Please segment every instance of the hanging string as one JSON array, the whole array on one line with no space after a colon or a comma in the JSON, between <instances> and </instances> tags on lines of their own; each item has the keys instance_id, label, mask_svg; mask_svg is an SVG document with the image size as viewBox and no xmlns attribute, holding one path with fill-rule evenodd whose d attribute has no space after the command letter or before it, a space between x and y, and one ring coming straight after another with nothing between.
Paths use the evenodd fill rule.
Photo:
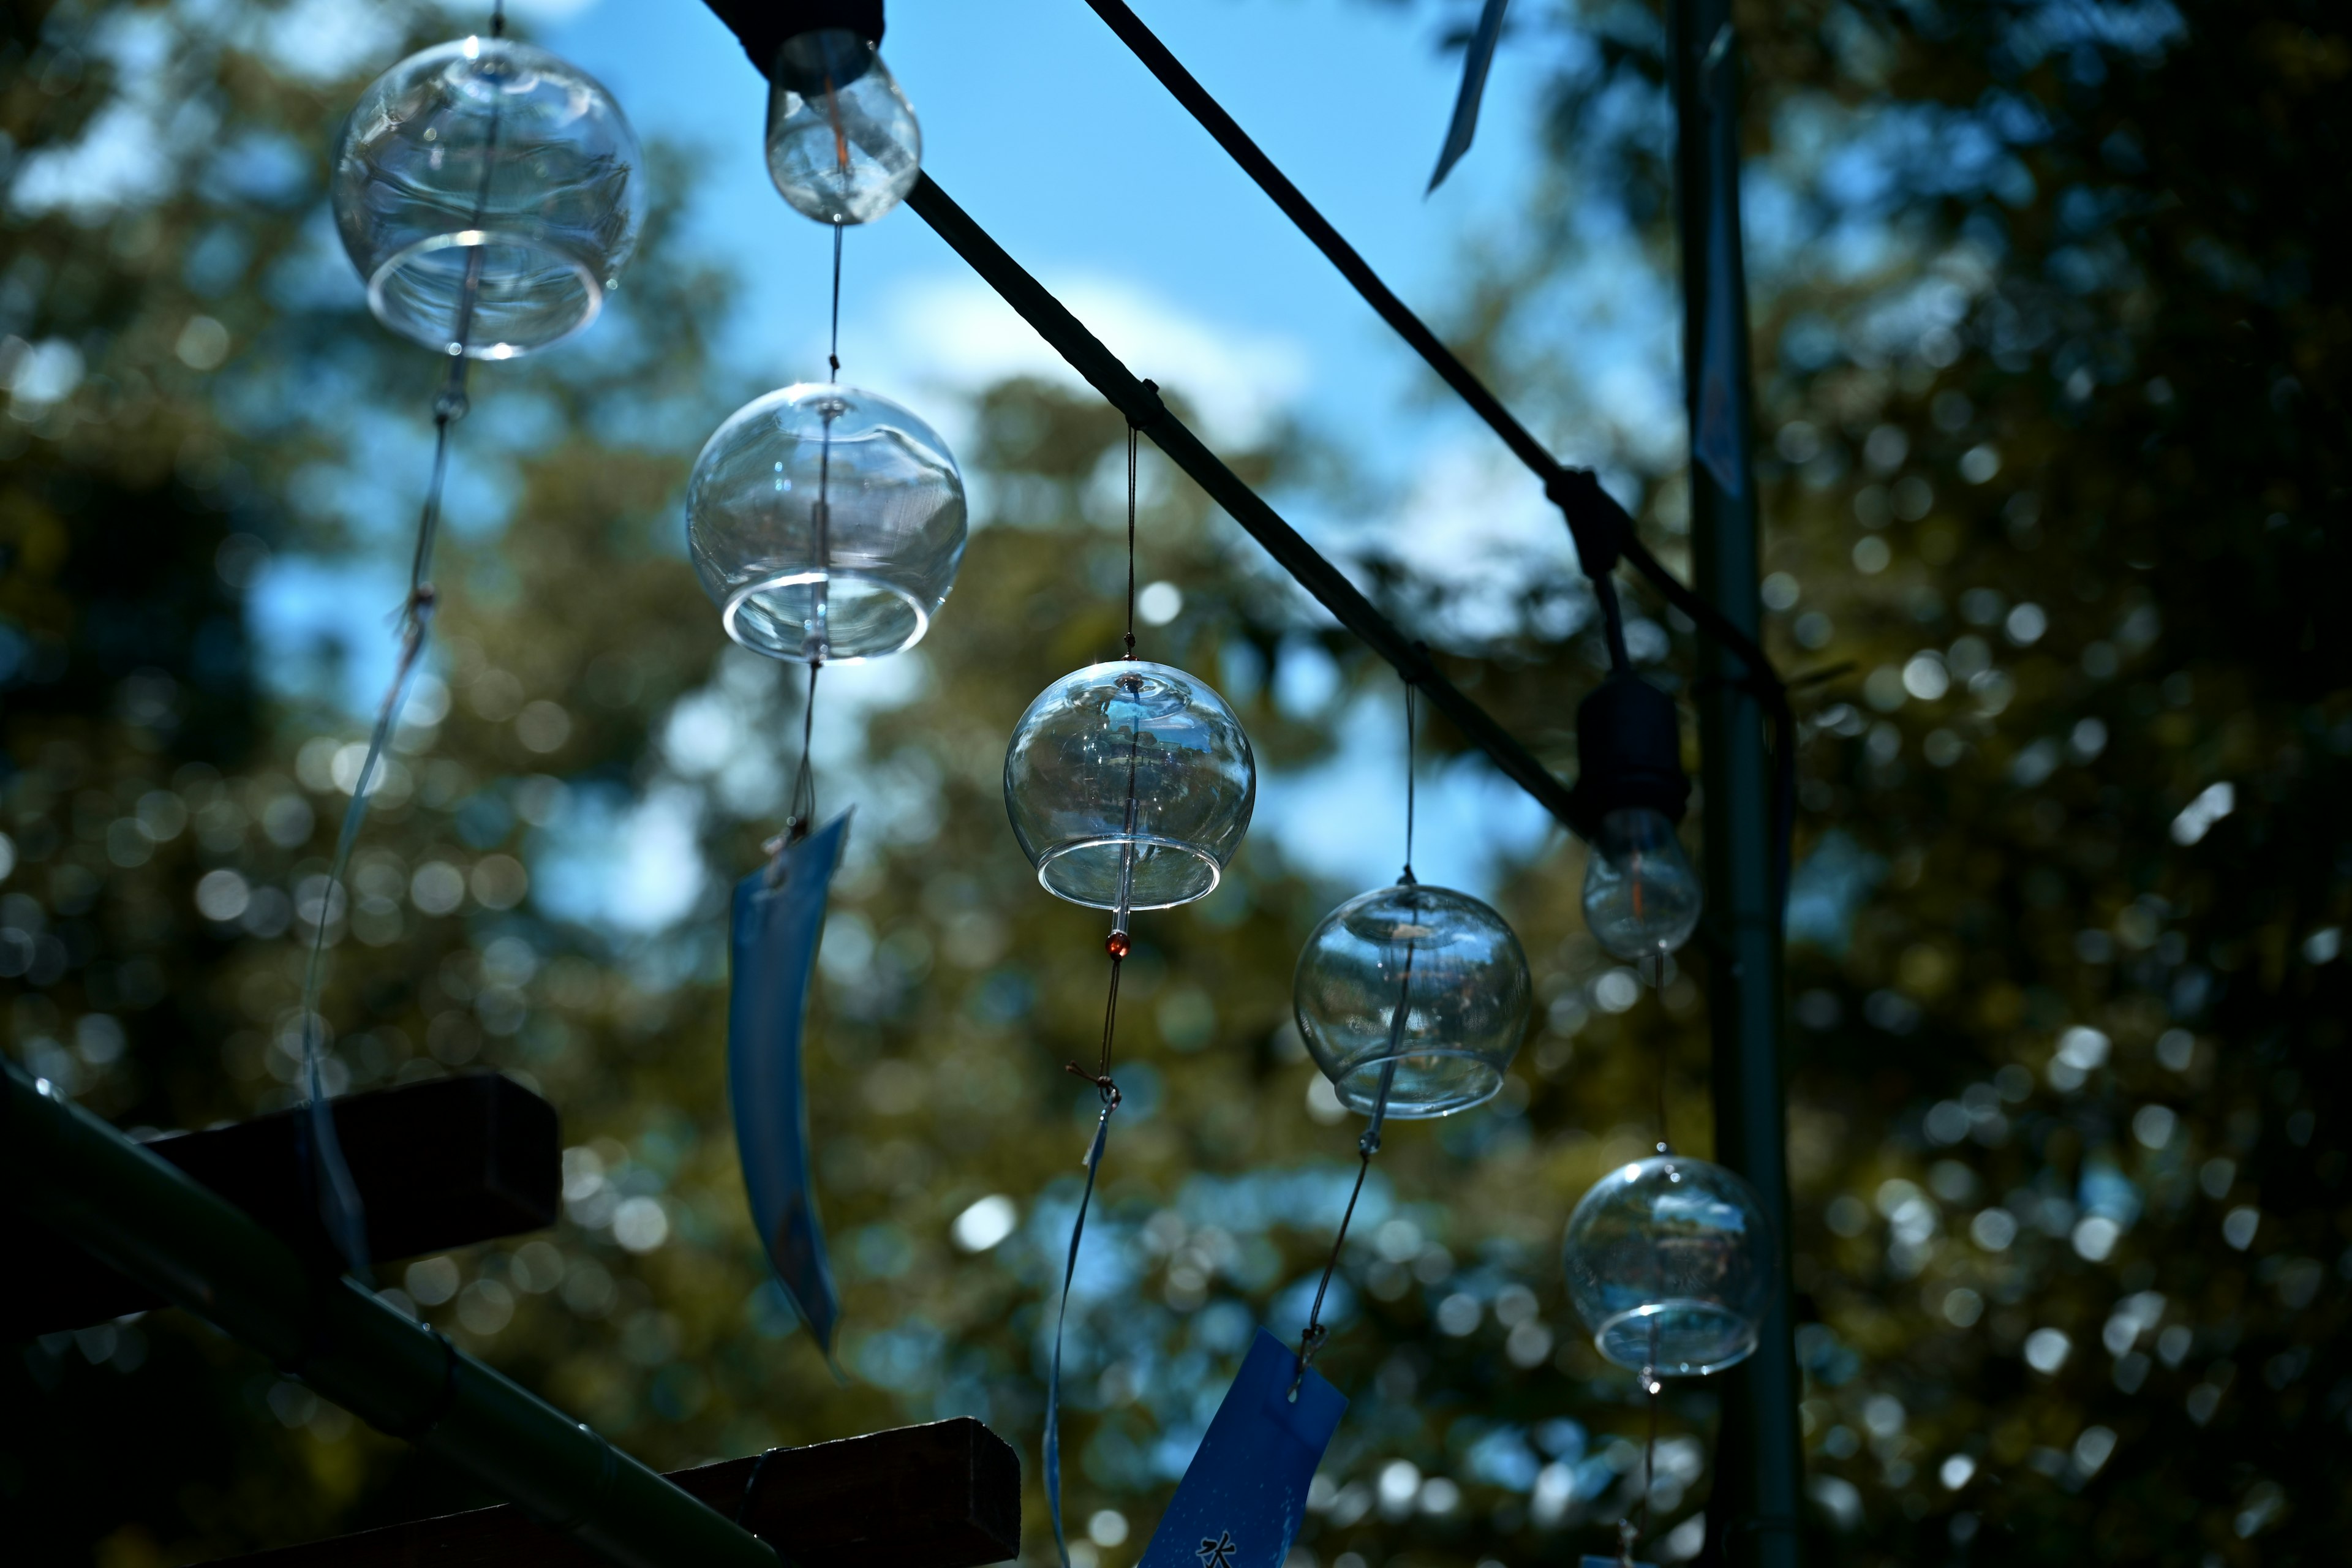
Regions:
<instances>
[{"instance_id":1,"label":"hanging string","mask_svg":"<svg viewBox=\"0 0 2352 1568\"><path fill-rule=\"evenodd\" d=\"M1068 1302L1081 1241L1106 1145L1108 1124L1123 1098L1111 1074L1121 970L1130 949L1123 908L1118 926L1108 935L1104 945L1111 964L1097 1068L1092 1074L1075 1062L1066 1063L1066 1071L1096 1086L1100 1102L1097 1123L1085 1157L1086 1183L1074 1222L1066 1263L1061 1298L1056 1313L1045 1403L1044 1449L1045 1476L1054 1537L1061 1568L1071 1568L1062 1507L1059 1418L1062 1361Z\"/></svg>"},{"instance_id":2,"label":"hanging string","mask_svg":"<svg viewBox=\"0 0 2352 1568\"><path fill-rule=\"evenodd\" d=\"M302 1161L316 1194L320 1218L344 1264L364 1282L370 1278L364 1206L340 1144L324 1079L321 1003L328 935L349 863L385 763L384 756L428 641L437 596L429 577L443 510L454 426L468 413L469 349L478 310L486 255L483 246L468 246L446 378L433 405L434 453L412 556L410 585L400 616L400 645L394 675L382 700L320 896L311 945L305 965L301 1003L303 1090L309 1113L299 1122ZM502 104L494 94L486 128L482 173L469 226L479 230L487 213L496 165ZM504 37L504 0L495 0L491 20L492 37Z\"/></svg>"},{"instance_id":3,"label":"hanging string","mask_svg":"<svg viewBox=\"0 0 2352 1568\"><path fill-rule=\"evenodd\" d=\"M1124 641L1126 656L1131 659L1135 656L1136 555L1137 515L1139 479L1139 430L1131 422L1128 425L1126 439L1127 485L1127 625Z\"/></svg>"},{"instance_id":4,"label":"hanging string","mask_svg":"<svg viewBox=\"0 0 2352 1568\"><path fill-rule=\"evenodd\" d=\"M771 853L805 838L814 830L817 808L813 757L813 719L821 662L811 662L803 705L800 758L789 800L785 834L771 846Z\"/></svg>"},{"instance_id":5,"label":"hanging string","mask_svg":"<svg viewBox=\"0 0 2352 1568\"><path fill-rule=\"evenodd\" d=\"M1649 1322L1649 1361L1642 1372L1642 1382L1647 1405L1647 1429L1643 1451L1643 1487L1639 1503L1639 1526L1631 1516L1621 1518L1618 1528L1620 1568L1637 1568L1633 1552L1639 1541L1650 1532L1652 1502L1655 1480L1655 1452L1658 1441L1660 1396L1664 1386L1655 1371L1659 1333L1658 1321L1654 1314Z\"/></svg>"},{"instance_id":6,"label":"hanging string","mask_svg":"<svg viewBox=\"0 0 2352 1568\"><path fill-rule=\"evenodd\" d=\"M1404 861L1400 881L1410 885L1416 880L1412 868L1416 799L1416 702L1417 691L1411 679L1404 681L1406 747L1406 807L1404 842Z\"/></svg>"},{"instance_id":7,"label":"hanging string","mask_svg":"<svg viewBox=\"0 0 2352 1568\"><path fill-rule=\"evenodd\" d=\"M833 266L831 308L831 331L828 357L831 382L838 383L840 365L838 347L842 276L844 224L837 219L833 226Z\"/></svg>"}]
</instances>

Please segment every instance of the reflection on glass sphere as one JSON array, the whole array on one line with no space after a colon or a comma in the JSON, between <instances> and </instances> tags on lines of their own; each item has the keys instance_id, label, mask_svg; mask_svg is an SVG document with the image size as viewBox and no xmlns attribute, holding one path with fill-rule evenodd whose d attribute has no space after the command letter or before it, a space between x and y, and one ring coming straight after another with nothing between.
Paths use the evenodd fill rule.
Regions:
<instances>
[{"instance_id":1,"label":"reflection on glass sphere","mask_svg":"<svg viewBox=\"0 0 2352 1568\"><path fill-rule=\"evenodd\" d=\"M611 96L587 74L543 50L509 40L469 37L431 47L401 62L365 90L343 129L331 181L338 232L367 286L371 308L387 328L438 352L509 359L564 338L592 321L635 246L646 200L643 158L634 132Z\"/></svg>"},{"instance_id":2,"label":"reflection on glass sphere","mask_svg":"<svg viewBox=\"0 0 2352 1568\"><path fill-rule=\"evenodd\" d=\"M1047 890L1074 902L1120 913L1186 904L1213 891L1244 836L1255 804L1255 763L1249 742L1231 708L1205 682L1166 665L1129 659L1087 667L1058 679L1033 702L1016 727L1004 765L1004 795L1016 837Z\"/></svg>"},{"instance_id":3,"label":"reflection on glass sphere","mask_svg":"<svg viewBox=\"0 0 2352 1568\"><path fill-rule=\"evenodd\" d=\"M952 586L967 538L965 499L960 473L941 437L911 412L874 394L832 384L800 384L770 393L736 412L710 437L694 466L688 491L689 554L730 638L757 652L795 661L845 662L897 652L919 641Z\"/></svg>"},{"instance_id":4,"label":"reflection on glass sphere","mask_svg":"<svg viewBox=\"0 0 2352 1568\"><path fill-rule=\"evenodd\" d=\"M1740 1362L1755 1349L1777 1270L1776 1249L1760 1205L1750 1187L1734 1173L1706 1162L1668 1152L1623 1166L1604 1176L1580 1201L1570 1218L1564 1245L1565 1271L1571 1298L1603 1357L1622 1366L1669 1375L1709 1373Z\"/></svg>"},{"instance_id":5,"label":"reflection on glass sphere","mask_svg":"<svg viewBox=\"0 0 2352 1568\"><path fill-rule=\"evenodd\" d=\"M1627 961L1663 956L1682 948L1695 930L1703 906L1703 889L1671 822L1656 810L1631 806L1608 813L1597 839L1590 846L1581 902L1591 934L1611 955Z\"/></svg>"},{"instance_id":6,"label":"reflection on glass sphere","mask_svg":"<svg viewBox=\"0 0 2352 1568\"><path fill-rule=\"evenodd\" d=\"M1384 1103L1386 1116L1409 1119L1442 1116L1485 1101L1499 1089L1524 1033L1532 992L1528 963L1515 933L1493 909L1468 895L1423 884L1401 883L1360 895L1334 910L1317 926L1301 953L1294 983L1295 1016L1308 1048L1344 1106L1369 1114Z\"/></svg>"},{"instance_id":7,"label":"reflection on glass sphere","mask_svg":"<svg viewBox=\"0 0 2352 1568\"><path fill-rule=\"evenodd\" d=\"M904 199L920 173L921 135L914 112L872 44L847 29L823 29L796 35L781 46L772 74L765 150L772 179L790 205L808 217L829 224L862 224L881 216Z\"/></svg>"}]
</instances>

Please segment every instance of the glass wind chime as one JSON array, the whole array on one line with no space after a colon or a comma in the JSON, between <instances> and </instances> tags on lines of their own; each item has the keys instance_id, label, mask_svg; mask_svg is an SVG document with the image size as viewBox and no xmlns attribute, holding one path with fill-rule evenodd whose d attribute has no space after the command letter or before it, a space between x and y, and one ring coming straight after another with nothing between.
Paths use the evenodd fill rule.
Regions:
<instances>
[{"instance_id":1,"label":"glass wind chime","mask_svg":"<svg viewBox=\"0 0 2352 1568\"><path fill-rule=\"evenodd\" d=\"M1776 1279L1778 1254L1762 1205L1744 1179L1724 1167L1674 1152L1666 1138L1664 1061L1660 1062L1655 1153L1609 1173L1576 1205L1563 1240L1563 1267L1571 1300L1605 1360L1638 1373L1650 1415L1639 1514L1620 1521L1617 1558L1586 1558L1586 1564L1629 1564L1648 1525L1663 1378L1703 1376L1734 1365L1755 1351ZM1570 802L1589 854L1581 902L1591 934L1611 955L1637 966L1653 987L1664 984L1666 963L1696 930L1703 889L1675 835L1691 791L1680 761L1679 719L1672 698L1631 670L1613 586L1602 567L1591 574L1604 616L1612 668L1579 710L1580 778Z\"/></svg>"},{"instance_id":2,"label":"glass wind chime","mask_svg":"<svg viewBox=\"0 0 2352 1568\"><path fill-rule=\"evenodd\" d=\"M378 710L367 752L339 835L303 985L304 1151L328 1230L354 1270L367 1269L363 1214L336 1141L322 1087L320 1002L328 920L407 691L426 647L436 599L430 578L455 425L467 413L467 374L473 360L511 360L569 338L593 321L635 247L647 202L643 154L625 115L599 82L551 53L505 37L502 4L492 15L489 32L441 44L404 59L366 89L346 121L334 153L330 195L338 232L364 284L371 311L390 330L448 359L447 374L432 406L436 447L414 549L394 676Z\"/></svg>"},{"instance_id":3,"label":"glass wind chime","mask_svg":"<svg viewBox=\"0 0 2352 1568\"><path fill-rule=\"evenodd\" d=\"M911 107L879 57L880 6L799 5L771 61L766 149L771 177L789 205L834 230L828 378L781 387L738 410L709 437L694 465L687 494L688 554L730 638L757 654L808 667L800 751L784 832L769 845L770 861L737 884L732 916L729 1076L741 1163L753 1215L776 1275L829 1360L839 1311L810 1178L802 1054L806 1006L830 883L846 843L848 811L818 826L812 746L818 672L828 663L854 663L906 650L921 638L950 591L965 549L968 524L962 479L946 444L928 424L892 400L840 384L839 331L844 230L888 214L919 175L920 132Z\"/></svg>"},{"instance_id":4,"label":"glass wind chime","mask_svg":"<svg viewBox=\"0 0 2352 1568\"><path fill-rule=\"evenodd\" d=\"M1092 1071L1071 1062L1066 1070L1095 1086L1099 1099L1098 1121L1084 1160L1087 1180L1070 1238L1048 1379L1044 1447L1045 1476L1056 1549L1069 1568L1061 1503L1058 1410L1063 1330L1084 1226L1120 1094L1112 1074L1120 973L1131 949L1129 921L1134 912L1176 908L1213 892L1245 835L1255 800L1255 760L1246 736L1230 707L1207 683L1175 668L1137 658L1134 628L1138 437L1131 425L1127 435L1127 595L1123 658L1082 668L1055 681L1032 702L1015 727L1004 763L1003 794L1014 836L1048 893L1112 916L1105 944L1109 974L1098 1057Z\"/></svg>"}]
</instances>

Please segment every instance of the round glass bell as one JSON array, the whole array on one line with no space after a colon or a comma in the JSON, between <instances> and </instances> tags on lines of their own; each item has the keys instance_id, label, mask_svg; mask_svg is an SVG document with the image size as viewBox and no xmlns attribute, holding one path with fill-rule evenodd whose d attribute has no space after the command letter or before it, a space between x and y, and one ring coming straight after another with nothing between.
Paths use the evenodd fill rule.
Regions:
<instances>
[{"instance_id":1,"label":"round glass bell","mask_svg":"<svg viewBox=\"0 0 2352 1568\"><path fill-rule=\"evenodd\" d=\"M1255 804L1255 762L1247 738L1228 704L1203 681L1167 665L1128 659L1087 667L1057 680L1033 701L1016 727L1004 764L1005 800L1016 837L1048 892L1084 906L1125 912L1181 906L1213 891L1244 836Z\"/></svg>"},{"instance_id":2,"label":"round glass bell","mask_svg":"<svg viewBox=\"0 0 2352 1568\"><path fill-rule=\"evenodd\" d=\"M789 205L810 218L833 225L861 224L878 218L901 202L920 173L921 134L914 112L872 43L845 28L807 31L784 40L772 70L765 153L772 179Z\"/></svg>"},{"instance_id":3,"label":"round glass bell","mask_svg":"<svg viewBox=\"0 0 2352 1568\"><path fill-rule=\"evenodd\" d=\"M590 76L542 49L500 38L467 37L426 49L399 63L366 89L346 122L333 162L331 200L339 232L367 288L371 310L391 330L436 351L489 359L511 358L566 338L593 321L636 244L646 202L643 157L636 137L612 97Z\"/></svg>"},{"instance_id":4,"label":"round glass bell","mask_svg":"<svg viewBox=\"0 0 2352 1568\"><path fill-rule=\"evenodd\" d=\"M1307 940L1293 981L1295 1014L1307 1047L1343 1105L1359 1112L1406 1119L1438 1117L1481 1103L1496 1093L1522 1039L1530 1006L1531 984L1528 963L1515 932L1493 909L1466 894L1424 884L1402 882L1358 896L1329 912Z\"/></svg>"},{"instance_id":5,"label":"round glass bell","mask_svg":"<svg viewBox=\"0 0 2352 1568\"><path fill-rule=\"evenodd\" d=\"M694 465L688 489L688 553L730 637L758 653L801 662L847 662L900 651L919 641L952 586L968 539L965 498L960 472L943 440L918 416L887 398L834 384L800 384L770 393L736 412L711 436Z\"/></svg>"},{"instance_id":6,"label":"round glass bell","mask_svg":"<svg viewBox=\"0 0 2352 1568\"><path fill-rule=\"evenodd\" d=\"M1569 1293L1603 1357L1621 1366L1667 1375L1706 1374L1735 1364L1755 1350L1777 1270L1775 1245L1758 1198L1743 1179L1728 1169L1682 1155L1663 1153L1612 1170L1582 1198L1570 1220L1563 1248Z\"/></svg>"}]
</instances>

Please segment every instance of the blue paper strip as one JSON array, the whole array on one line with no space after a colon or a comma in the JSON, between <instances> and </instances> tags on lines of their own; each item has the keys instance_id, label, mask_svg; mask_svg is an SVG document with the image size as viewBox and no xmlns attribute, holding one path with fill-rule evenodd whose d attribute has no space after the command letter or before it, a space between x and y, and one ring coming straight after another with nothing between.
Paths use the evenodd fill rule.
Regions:
<instances>
[{"instance_id":1,"label":"blue paper strip","mask_svg":"<svg viewBox=\"0 0 2352 1568\"><path fill-rule=\"evenodd\" d=\"M1498 43L1507 0L1486 0L1475 29L1465 53L1464 73L1448 132L1426 193L1434 191L1472 144L1491 62Z\"/></svg>"},{"instance_id":2,"label":"blue paper strip","mask_svg":"<svg viewBox=\"0 0 2352 1568\"><path fill-rule=\"evenodd\" d=\"M1301 1376L1297 1352L1261 1328L1140 1561L1139 1568L1281 1568L1303 1519L1310 1482L1348 1403L1344 1396L1310 1367Z\"/></svg>"},{"instance_id":3,"label":"blue paper strip","mask_svg":"<svg viewBox=\"0 0 2352 1568\"><path fill-rule=\"evenodd\" d=\"M831 1358L839 1310L809 1173L807 1114L801 1058L806 1004L824 922L830 880L838 865L851 814L845 812L737 884L733 900L730 1025L730 1081L740 1156L751 1210L774 1272L826 1356Z\"/></svg>"}]
</instances>

